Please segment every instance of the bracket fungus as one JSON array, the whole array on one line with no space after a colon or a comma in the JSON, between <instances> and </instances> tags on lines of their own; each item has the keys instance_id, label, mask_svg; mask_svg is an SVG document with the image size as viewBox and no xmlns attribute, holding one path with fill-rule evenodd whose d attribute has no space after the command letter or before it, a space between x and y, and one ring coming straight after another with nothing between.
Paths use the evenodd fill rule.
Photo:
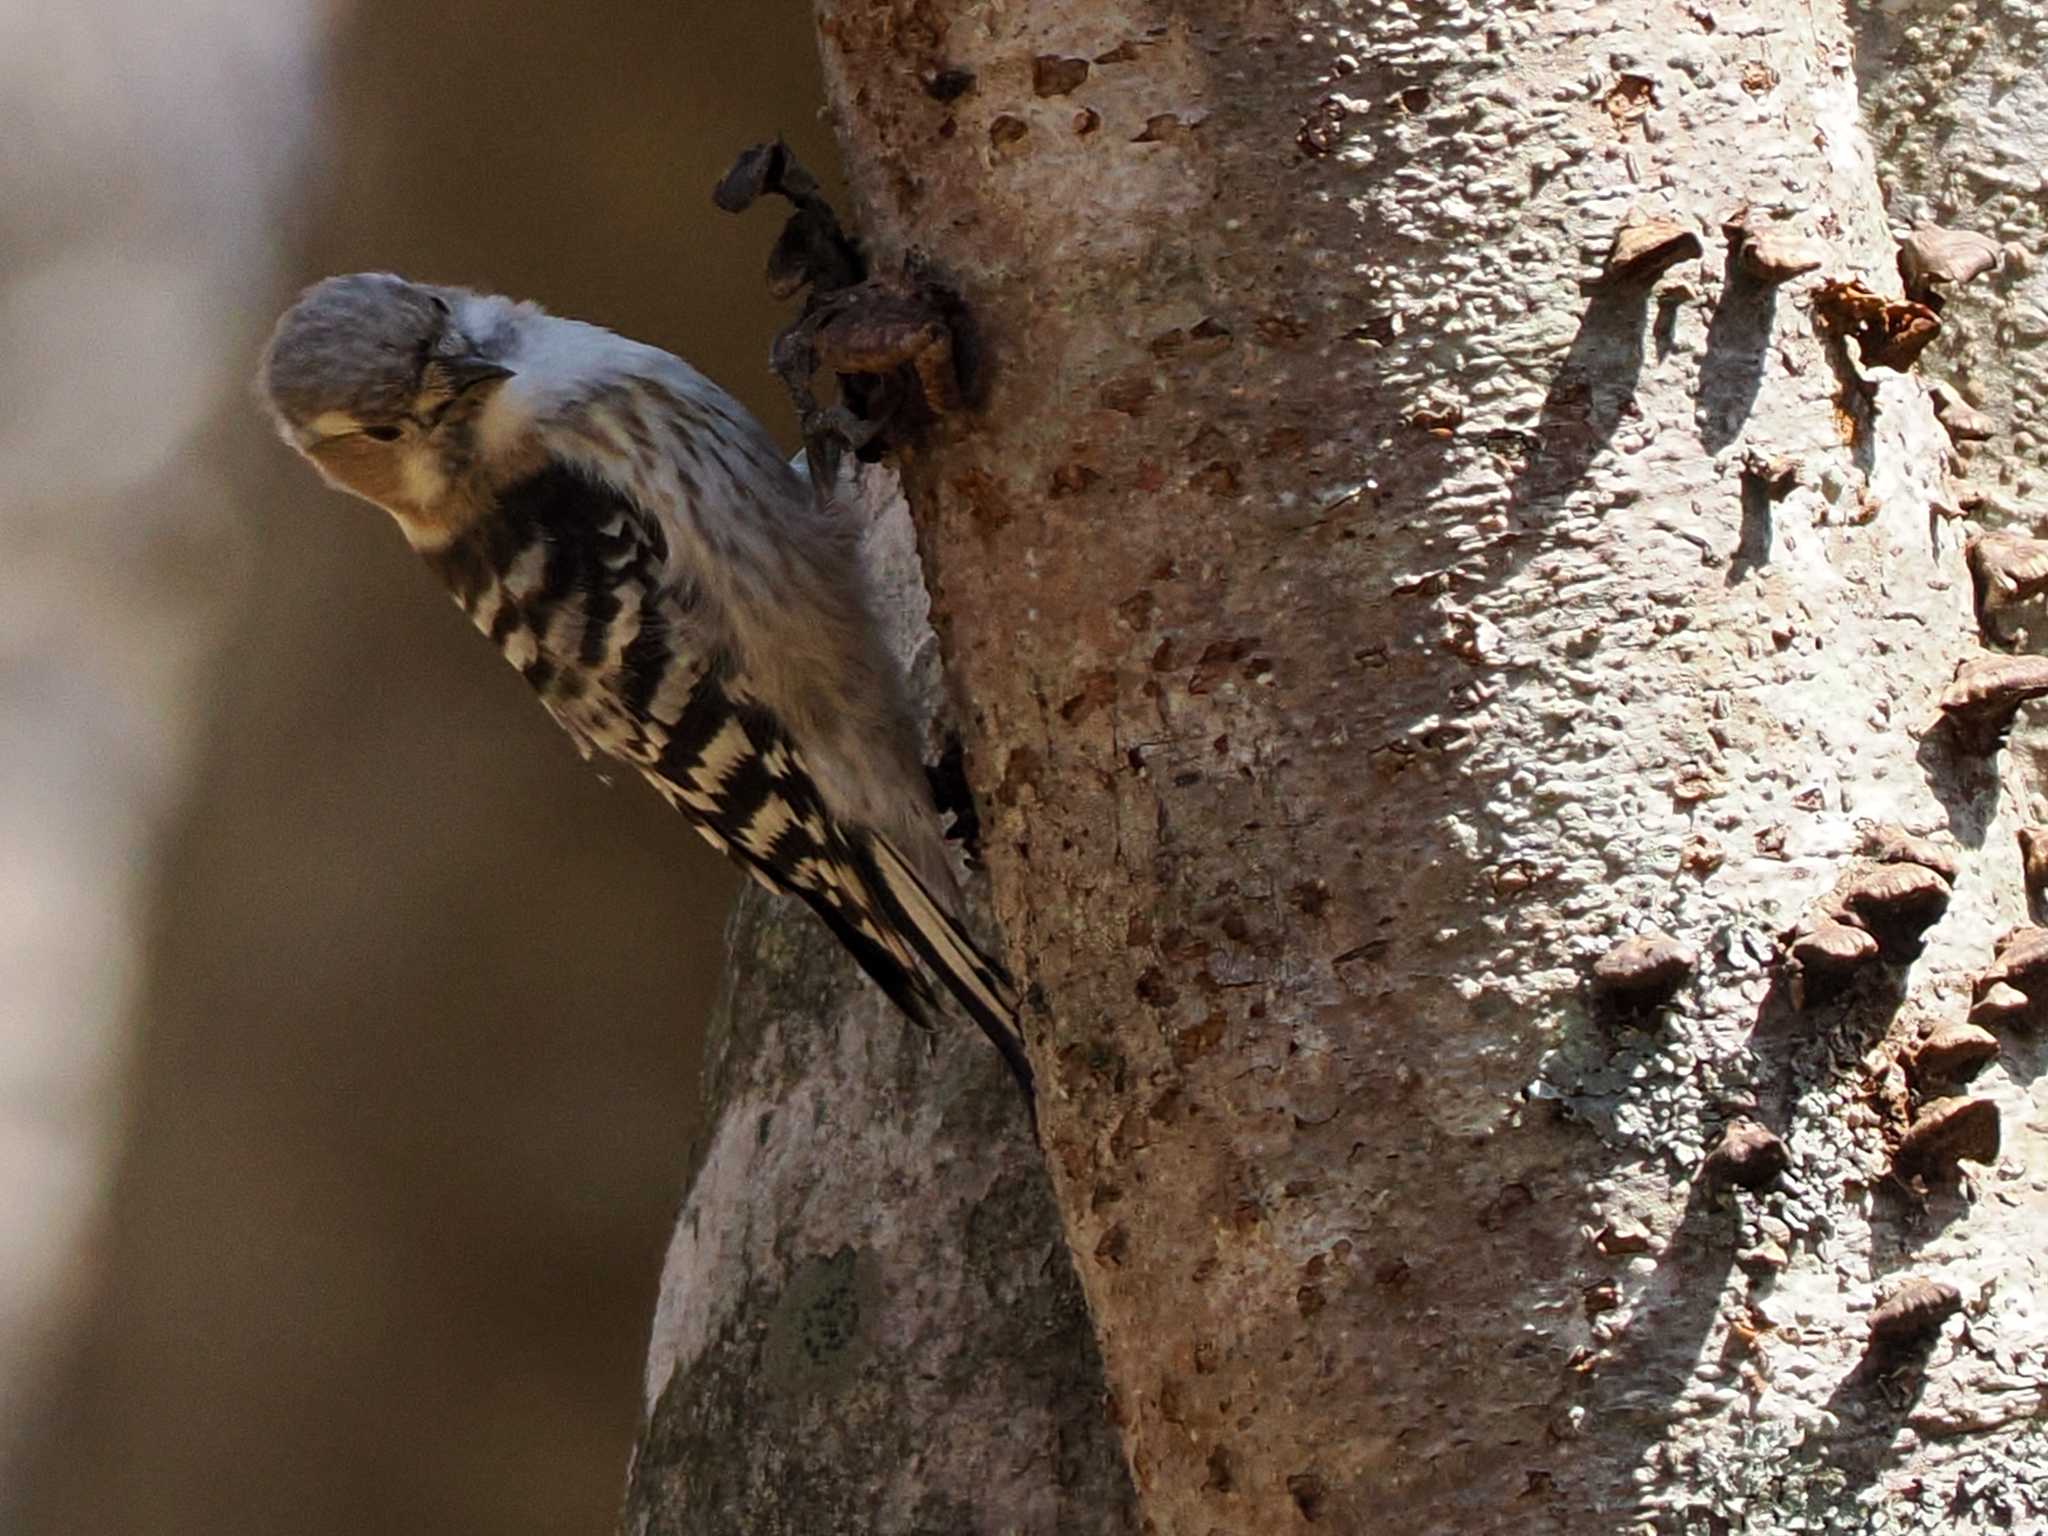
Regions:
<instances>
[{"instance_id":1,"label":"bracket fungus","mask_svg":"<svg viewBox=\"0 0 2048 1536\"><path fill-rule=\"evenodd\" d=\"M1630 214L1616 231L1604 264L1603 275L1608 282L1649 282L1680 262L1699 258L1704 248L1699 235L1678 220L1662 215L1646 215L1636 210Z\"/></svg>"},{"instance_id":2,"label":"bracket fungus","mask_svg":"<svg viewBox=\"0 0 2048 1536\"><path fill-rule=\"evenodd\" d=\"M1772 501L1781 500L1799 484L1801 473L1799 462L1789 455L1765 456L1752 449L1744 454L1740 467L1743 478Z\"/></svg>"},{"instance_id":3,"label":"bracket fungus","mask_svg":"<svg viewBox=\"0 0 2048 1536\"><path fill-rule=\"evenodd\" d=\"M1831 914L1840 920L1851 921L1872 934L1887 957L1907 960L1919 955L1922 934L1945 912L1952 894L1950 884L1939 871L1917 862L1878 862L1850 869L1827 899Z\"/></svg>"},{"instance_id":4,"label":"bracket fungus","mask_svg":"<svg viewBox=\"0 0 2048 1536\"><path fill-rule=\"evenodd\" d=\"M1961 1295L1957 1288L1945 1282L1914 1277L1901 1282L1872 1310L1869 1320L1869 1340L1872 1347L1889 1349L1909 1345L1934 1333L1962 1307Z\"/></svg>"},{"instance_id":5,"label":"bracket fungus","mask_svg":"<svg viewBox=\"0 0 2048 1536\"><path fill-rule=\"evenodd\" d=\"M1998 1106L1988 1098L1944 1097L1925 1103L1900 1141L1894 1160L1895 1170L1903 1177L1954 1177L1960 1160L1989 1165L1997 1160L2002 1145Z\"/></svg>"},{"instance_id":6,"label":"bracket fungus","mask_svg":"<svg viewBox=\"0 0 2048 1536\"><path fill-rule=\"evenodd\" d=\"M1865 827L1863 849L1868 857L1882 864L1912 864L1931 870L1952 886L1959 874L1958 849L1932 838L1913 834L1894 824L1878 823Z\"/></svg>"},{"instance_id":7,"label":"bracket fungus","mask_svg":"<svg viewBox=\"0 0 2048 1536\"><path fill-rule=\"evenodd\" d=\"M1973 407L1946 389L1937 386L1931 391L1935 415L1952 441L1958 443L1987 441L1996 435L1996 425L1989 416Z\"/></svg>"},{"instance_id":8,"label":"bracket fungus","mask_svg":"<svg viewBox=\"0 0 2048 1536\"><path fill-rule=\"evenodd\" d=\"M1956 866L1953 856L1939 845L1889 826L1872 829L1867 842L1872 856L1851 866L1786 937L1794 1004L1801 1009L1834 996L1857 970L1880 958L1908 962L1920 953L1922 934L1947 910Z\"/></svg>"},{"instance_id":9,"label":"bracket fungus","mask_svg":"<svg viewBox=\"0 0 2048 1536\"><path fill-rule=\"evenodd\" d=\"M1795 1005L1802 1007L1821 1001L1838 990L1856 970L1876 959L1880 951L1876 939L1861 929L1826 917L1803 922L1790 939L1789 953L1795 972Z\"/></svg>"},{"instance_id":10,"label":"bracket fungus","mask_svg":"<svg viewBox=\"0 0 2048 1536\"><path fill-rule=\"evenodd\" d=\"M2007 983L1999 982L1984 988L1973 1003L1970 1013L1970 1021L1985 1027L2017 1025L2026 1023L2033 1014L2033 1004L2026 994Z\"/></svg>"},{"instance_id":11,"label":"bracket fungus","mask_svg":"<svg viewBox=\"0 0 2048 1536\"><path fill-rule=\"evenodd\" d=\"M1965 1022L1939 1025L1912 1048L1907 1057L1908 1068L1916 1082L1960 1082L1968 1079L2000 1053L1998 1038L1978 1025Z\"/></svg>"},{"instance_id":12,"label":"bracket fungus","mask_svg":"<svg viewBox=\"0 0 2048 1536\"><path fill-rule=\"evenodd\" d=\"M1938 702L1942 715L1962 750L1973 755L1988 755L1998 749L2021 704L2048 693L2048 657L2033 655L1989 655L1968 659L1959 665L1953 681Z\"/></svg>"},{"instance_id":13,"label":"bracket fungus","mask_svg":"<svg viewBox=\"0 0 2048 1536\"><path fill-rule=\"evenodd\" d=\"M1783 1174L1790 1167L1790 1154L1781 1138L1761 1123L1746 1117L1739 1117L1728 1124L1720 1141L1702 1162L1701 1175L1712 1186L1733 1186L1753 1191L1762 1188Z\"/></svg>"},{"instance_id":14,"label":"bracket fungus","mask_svg":"<svg viewBox=\"0 0 2048 1536\"><path fill-rule=\"evenodd\" d=\"M1899 244L1898 267L1909 298L1938 311L1944 303L1939 286L1958 286L1997 269L2001 258L2000 247L1988 237L1971 231L1948 230L1932 224L1920 224Z\"/></svg>"},{"instance_id":15,"label":"bracket fungus","mask_svg":"<svg viewBox=\"0 0 2048 1536\"><path fill-rule=\"evenodd\" d=\"M1665 934L1653 930L1617 942L1596 962L1592 971L1595 994L1617 1007L1630 1011L1648 1011L1669 1000L1695 971L1698 964L1697 950Z\"/></svg>"},{"instance_id":16,"label":"bracket fungus","mask_svg":"<svg viewBox=\"0 0 2048 1536\"><path fill-rule=\"evenodd\" d=\"M1854 280L1829 280L1822 284L1816 295L1815 310L1824 327L1835 335L1852 337L1857 341L1864 366L1889 368L1901 372L1908 371L1941 327L1935 309L1915 301L1888 300Z\"/></svg>"},{"instance_id":17,"label":"bracket fungus","mask_svg":"<svg viewBox=\"0 0 2048 1536\"><path fill-rule=\"evenodd\" d=\"M1976 615L1981 631L1996 632L1988 617L1997 610L2030 600L2048 590L2048 541L2015 532L1995 531L1975 535L1966 542L1965 558L1972 580Z\"/></svg>"},{"instance_id":18,"label":"bracket fungus","mask_svg":"<svg viewBox=\"0 0 2048 1536\"><path fill-rule=\"evenodd\" d=\"M2020 827L2016 833L2021 856L2023 880L2030 898L2038 903L2048 892L2048 827L2030 825Z\"/></svg>"},{"instance_id":19,"label":"bracket fungus","mask_svg":"<svg viewBox=\"0 0 2048 1536\"><path fill-rule=\"evenodd\" d=\"M1721 225L1739 270L1757 282L1775 286L1821 267L1826 255L1819 246L1784 229L1754 226L1751 209L1745 205Z\"/></svg>"},{"instance_id":20,"label":"bracket fungus","mask_svg":"<svg viewBox=\"0 0 2048 1536\"><path fill-rule=\"evenodd\" d=\"M1998 943L1993 963L1974 978L1970 1021L1981 1026L2031 1024L2048 1012L2048 929L2026 926L2009 931Z\"/></svg>"}]
</instances>

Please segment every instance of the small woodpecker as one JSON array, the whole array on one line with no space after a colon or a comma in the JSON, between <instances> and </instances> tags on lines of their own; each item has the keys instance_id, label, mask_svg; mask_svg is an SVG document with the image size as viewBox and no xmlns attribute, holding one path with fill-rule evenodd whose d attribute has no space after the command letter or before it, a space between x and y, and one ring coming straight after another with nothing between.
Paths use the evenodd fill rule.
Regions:
<instances>
[{"instance_id":1,"label":"small woodpecker","mask_svg":"<svg viewBox=\"0 0 2048 1536\"><path fill-rule=\"evenodd\" d=\"M938 979L995 1044L1031 1102L1031 1078L1008 976L970 937L896 668L880 640L857 552L858 529L843 509L819 502L755 419L718 387L668 352L498 296L369 273L330 278L309 289L281 318L264 353L258 386L282 436L334 486L384 508L466 613L528 681L585 756L600 752L634 767L711 842L768 886L804 900L906 1016L928 1025Z\"/></svg>"}]
</instances>

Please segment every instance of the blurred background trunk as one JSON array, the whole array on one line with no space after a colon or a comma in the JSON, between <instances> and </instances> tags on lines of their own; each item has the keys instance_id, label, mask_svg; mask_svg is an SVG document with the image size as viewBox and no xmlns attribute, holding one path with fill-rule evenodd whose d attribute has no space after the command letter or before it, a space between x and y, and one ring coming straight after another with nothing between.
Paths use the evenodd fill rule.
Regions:
<instances>
[{"instance_id":1,"label":"blurred background trunk","mask_svg":"<svg viewBox=\"0 0 2048 1536\"><path fill-rule=\"evenodd\" d=\"M0 1334L0 1529L26 1533L599 1532L615 1519L660 1261L694 1118L696 1057L732 881L723 863L635 782L607 787L454 611L382 515L326 491L270 437L245 385L270 322L301 285L331 271L380 266L519 294L675 349L722 379L787 436L787 413L764 359L779 313L759 281L774 222L717 215L707 194L738 146L784 131L826 172L811 21L801 6L399 4L223 0L165 8L99 1L0 8L6 268L0 315L7 421L0 428L0 773L0 1000L6 1056Z\"/></svg>"}]
</instances>

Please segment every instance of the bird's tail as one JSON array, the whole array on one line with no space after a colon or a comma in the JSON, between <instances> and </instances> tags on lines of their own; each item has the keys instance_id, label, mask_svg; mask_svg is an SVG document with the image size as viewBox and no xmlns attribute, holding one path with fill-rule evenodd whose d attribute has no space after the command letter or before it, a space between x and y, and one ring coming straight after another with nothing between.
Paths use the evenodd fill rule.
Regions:
<instances>
[{"instance_id":1,"label":"bird's tail","mask_svg":"<svg viewBox=\"0 0 2048 1536\"><path fill-rule=\"evenodd\" d=\"M1019 1025L1014 987L1002 966L977 946L956 916L934 898L926 884L892 843L880 835L869 835L868 849L877 879L875 893L896 931L908 939L927 970L940 979L999 1052L1035 1110L1033 1075Z\"/></svg>"}]
</instances>

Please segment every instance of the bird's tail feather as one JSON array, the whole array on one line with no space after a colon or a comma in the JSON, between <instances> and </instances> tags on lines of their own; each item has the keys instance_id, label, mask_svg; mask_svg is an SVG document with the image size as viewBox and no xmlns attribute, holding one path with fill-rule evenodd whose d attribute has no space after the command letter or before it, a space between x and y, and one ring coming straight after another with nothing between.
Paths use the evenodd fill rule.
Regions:
<instances>
[{"instance_id":1,"label":"bird's tail feather","mask_svg":"<svg viewBox=\"0 0 2048 1536\"><path fill-rule=\"evenodd\" d=\"M955 916L939 904L906 859L884 836L870 835L868 849L879 881L875 895L884 903L899 932L909 938L923 964L938 977L995 1046L1024 1091L1028 1103L1035 1105L1032 1071L1022 1040L1013 985L1001 966L978 947Z\"/></svg>"}]
</instances>

